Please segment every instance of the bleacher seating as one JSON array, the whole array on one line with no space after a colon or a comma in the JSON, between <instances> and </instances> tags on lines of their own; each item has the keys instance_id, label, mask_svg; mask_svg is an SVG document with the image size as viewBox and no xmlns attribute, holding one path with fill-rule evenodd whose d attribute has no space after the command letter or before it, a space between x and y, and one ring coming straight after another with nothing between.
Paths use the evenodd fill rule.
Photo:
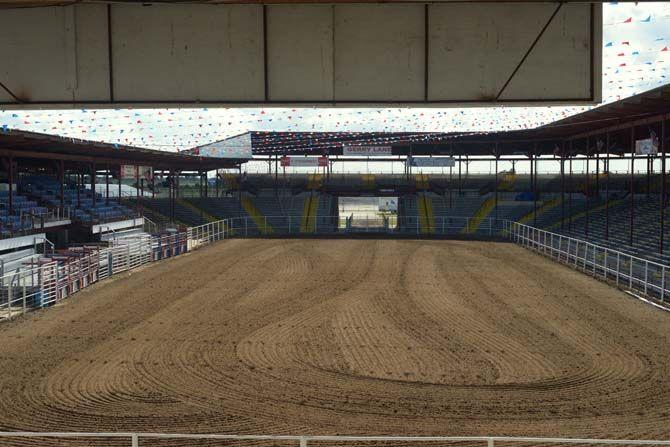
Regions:
<instances>
[{"instance_id":1,"label":"bleacher seating","mask_svg":"<svg viewBox=\"0 0 670 447\"><path fill-rule=\"evenodd\" d=\"M176 200L174 206L174 220L179 224L183 224L193 226L201 225L207 222L207 219L193 208L180 200ZM142 209L148 209L164 217L162 219L158 219L155 217L151 220L170 220L171 213L170 206L170 200L163 198L155 198L157 199L145 200L142 201ZM221 200L219 199L211 199L214 200Z\"/></svg>"},{"instance_id":2,"label":"bleacher seating","mask_svg":"<svg viewBox=\"0 0 670 447\"><path fill-rule=\"evenodd\" d=\"M33 224L32 216L37 216L43 214L46 210L46 208L39 206L36 202L14 192L12 194L12 213L9 212L9 200L10 196L8 191L0 191L0 219L1 231L4 236L15 232L32 228Z\"/></svg>"},{"instance_id":3,"label":"bleacher seating","mask_svg":"<svg viewBox=\"0 0 670 447\"><path fill-rule=\"evenodd\" d=\"M647 198L641 195L636 195L633 214L634 220L632 245L630 238L630 197L611 201L607 237L605 229L606 219L604 206L595 207L589 212L587 225L587 215L583 212L572 221L571 225L563 224L563 230L559 227L553 230L578 238L588 240L596 244L610 247L639 257L666 264L670 263L670 254L661 255L659 251L660 241L659 225L660 205L658 197ZM666 207L664 225L670 225L670 207ZM663 244L670 244L670 236L666 231Z\"/></svg>"},{"instance_id":4,"label":"bleacher seating","mask_svg":"<svg viewBox=\"0 0 670 447\"><path fill-rule=\"evenodd\" d=\"M237 197L222 197L220 198L194 198L184 199L197 207L207 211L209 214L214 216L219 219L236 218L245 216L244 210L241 206Z\"/></svg>"},{"instance_id":5,"label":"bleacher seating","mask_svg":"<svg viewBox=\"0 0 670 447\"><path fill-rule=\"evenodd\" d=\"M85 188L78 193L75 186L65 185L63 189L63 205L71 210L70 216L73 220L88 224L107 222L128 219L136 216L135 212L129 208L119 204L114 200L106 201L102 194L96 192L94 205L93 194L91 188ZM20 185L21 189L46 205L53 207L60 207L61 186L59 181L52 177L46 176L33 175L22 177ZM46 211L46 207L40 208Z\"/></svg>"},{"instance_id":6,"label":"bleacher seating","mask_svg":"<svg viewBox=\"0 0 670 447\"><path fill-rule=\"evenodd\" d=\"M559 187L559 192L542 191L535 205L529 192L531 178L526 175L516 175L513 184L514 191L499 192L497 215L498 220L520 220L530 225L587 239L599 244L612 246L646 258L670 263L670 257L655 254L658 250L658 200L640 195L636 198L634 244L630 245L628 230L629 217L626 179L621 176L613 176L610 180L611 195L609 240L604 239L604 198L592 194L588 200L589 214L589 230L587 235L585 226L587 202L583 192L575 192L561 204L560 177L551 175L538 177L539 189ZM256 194L242 193L249 201L269 227L277 229L287 226L287 217L291 215L293 232L299 231L309 192L293 194L288 189L281 189L277 192L272 188L258 190ZM479 190L448 188L441 194L430 192L425 196L431 200L435 233L441 233L443 219L473 217L481 210L484 203L494 195L490 191L482 195ZM196 207L217 218L246 217L249 230L263 231L246 211L235 195L231 197L187 199ZM419 225L418 207L415 195L407 194L399 197L399 231L416 232ZM317 227L321 230L338 225L329 217L338 215L334 205L336 201L330 194L312 192L318 196ZM183 223L193 225L205 223L205 219L196 212L176 204L177 219ZM169 203L167 199L148 200L146 204L164 215L169 215ZM486 175L468 176L468 181L473 185L488 179ZM485 219L497 217L493 207L479 222L480 227L487 226ZM573 176L574 190L578 190L579 176ZM533 207L537 206L537 219L533 219ZM670 232L668 230L666 246L670 248ZM561 229L561 217L564 212L566 218ZM601 177L601 194L604 187L604 177ZM456 225L455 220L448 223L447 228ZM670 208L667 213L670 230ZM379 182L384 181L384 176L379 176ZM460 225L465 226L465 221L460 219ZM623 187L615 191L614 185Z\"/></svg>"},{"instance_id":7,"label":"bleacher seating","mask_svg":"<svg viewBox=\"0 0 670 447\"><path fill-rule=\"evenodd\" d=\"M273 228L283 228L288 229L289 221L289 216L291 221L291 232L298 231L304 217L305 201L313 194L317 197L316 212L316 218L310 217L310 223L313 223L320 232L329 231L334 231L337 224L332 218L337 214L334 209L334 199L329 194L321 194L314 192L307 192L294 195L293 194L275 195L273 191L260 192L257 196L250 196L253 203L258 210L267 220L268 224Z\"/></svg>"},{"instance_id":8,"label":"bleacher seating","mask_svg":"<svg viewBox=\"0 0 670 447\"><path fill-rule=\"evenodd\" d=\"M443 227L447 233L458 233L466 227L466 218L472 218L477 215L485 201L493 197L492 193L481 195L479 191L469 190L463 190L460 194L456 191L448 192L442 195L428 193L426 197L432 200L432 208L435 232L441 233ZM408 231L415 231L419 220L419 208L417 204L415 195L406 195L401 197L400 226ZM499 196L497 216L498 220L516 220L528 213L532 206L532 202L505 200ZM496 217L493 210L483 215L479 225L488 226L488 219Z\"/></svg>"},{"instance_id":9,"label":"bleacher seating","mask_svg":"<svg viewBox=\"0 0 670 447\"><path fill-rule=\"evenodd\" d=\"M210 198L192 198L188 200L192 205L219 219L236 218L246 219L244 227L249 231L257 231L264 232L266 228L288 231L289 223L291 232L299 232L303 217L305 200L313 193L318 201L316 207L316 220L309 220L315 223L320 232L329 231L334 231L337 225L335 217L337 215L335 198L327 194L305 192L298 194L291 194L284 191L280 194L275 194L273 189L260 190L254 195L243 192L242 201L236 197ZM184 223L194 222L196 216L182 216ZM166 200L164 214L169 214L169 205ZM245 210L245 203L256 215L250 215L249 210Z\"/></svg>"}]
</instances>

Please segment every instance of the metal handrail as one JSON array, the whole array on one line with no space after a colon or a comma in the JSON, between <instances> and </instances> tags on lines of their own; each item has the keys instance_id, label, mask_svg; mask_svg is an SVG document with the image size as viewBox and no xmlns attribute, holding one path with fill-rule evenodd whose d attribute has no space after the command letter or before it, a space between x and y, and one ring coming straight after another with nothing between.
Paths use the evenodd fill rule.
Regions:
<instances>
[{"instance_id":1,"label":"metal handrail","mask_svg":"<svg viewBox=\"0 0 670 447\"><path fill-rule=\"evenodd\" d=\"M663 268L670 268L670 266L640 257L602 245L595 244L586 240L576 238L558 233L555 233L535 227L517 222L506 220L510 225L524 227L536 231L550 235L589 245L602 250L607 250L607 251L622 255L633 260Z\"/></svg>"},{"instance_id":2,"label":"metal handrail","mask_svg":"<svg viewBox=\"0 0 670 447\"><path fill-rule=\"evenodd\" d=\"M670 293L668 289L667 273L670 267L661 263L642 258L604 246L594 244L588 241L544 230L516 222L506 221L504 232L510 239L526 248L530 249L596 277L615 282L617 286L624 287L631 291L637 292L647 297L659 299L663 305L659 305L634 294L633 295L663 309L667 309L667 297Z\"/></svg>"}]
</instances>

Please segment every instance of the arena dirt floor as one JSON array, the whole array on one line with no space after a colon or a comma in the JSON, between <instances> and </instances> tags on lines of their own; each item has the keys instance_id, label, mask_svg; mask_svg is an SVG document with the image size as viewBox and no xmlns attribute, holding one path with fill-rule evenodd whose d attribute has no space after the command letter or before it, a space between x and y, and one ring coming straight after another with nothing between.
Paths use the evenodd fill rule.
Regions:
<instances>
[{"instance_id":1,"label":"arena dirt floor","mask_svg":"<svg viewBox=\"0 0 670 447\"><path fill-rule=\"evenodd\" d=\"M518 435L670 439L670 314L651 307L605 284L511 244L467 241L357 240L231 240L100 283L57 306L0 325L0 430L185 432L253 434Z\"/></svg>"}]
</instances>

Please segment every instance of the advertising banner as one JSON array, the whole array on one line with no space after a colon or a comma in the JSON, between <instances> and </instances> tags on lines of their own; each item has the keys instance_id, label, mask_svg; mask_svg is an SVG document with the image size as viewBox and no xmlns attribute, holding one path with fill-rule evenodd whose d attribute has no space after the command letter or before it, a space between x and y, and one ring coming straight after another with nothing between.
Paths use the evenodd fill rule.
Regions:
<instances>
[{"instance_id":1,"label":"advertising banner","mask_svg":"<svg viewBox=\"0 0 670 447\"><path fill-rule=\"evenodd\" d=\"M651 138L648 139L636 140L635 144L636 154L639 155L656 155L658 152L658 142Z\"/></svg>"},{"instance_id":2,"label":"advertising banner","mask_svg":"<svg viewBox=\"0 0 670 447\"><path fill-rule=\"evenodd\" d=\"M343 155L348 156L381 156L392 155L392 146L352 146L344 145L343 148Z\"/></svg>"},{"instance_id":3,"label":"advertising banner","mask_svg":"<svg viewBox=\"0 0 670 447\"><path fill-rule=\"evenodd\" d=\"M121 178L134 180L136 178L149 180L153 179L153 171L152 167L148 166L125 165L121 165Z\"/></svg>"},{"instance_id":4,"label":"advertising banner","mask_svg":"<svg viewBox=\"0 0 670 447\"><path fill-rule=\"evenodd\" d=\"M455 167L455 159L452 157L409 157L406 161L406 165L414 167Z\"/></svg>"},{"instance_id":5,"label":"advertising banner","mask_svg":"<svg viewBox=\"0 0 670 447\"><path fill-rule=\"evenodd\" d=\"M328 165L328 158L324 156L320 157L313 157L291 156L285 156L280 159L281 167L324 167Z\"/></svg>"}]
</instances>

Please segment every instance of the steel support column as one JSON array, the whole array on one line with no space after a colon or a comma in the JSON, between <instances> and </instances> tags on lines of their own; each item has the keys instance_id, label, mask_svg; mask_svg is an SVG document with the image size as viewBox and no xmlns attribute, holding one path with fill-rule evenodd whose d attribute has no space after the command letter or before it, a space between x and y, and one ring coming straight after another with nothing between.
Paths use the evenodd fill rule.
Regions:
<instances>
[{"instance_id":1,"label":"steel support column","mask_svg":"<svg viewBox=\"0 0 670 447\"><path fill-rule=\"evenodd\" d=\"M81 196L80 198L81 193L82 179L82 175L79 171L76 174L76 178L77 188L76 186L77 194L77 208L81 208Z\"/></svg>"},{"instance_id":2,"label":"steel support column","mask_svg":"<svg viewBox=\"0 0 670 447\"><path fill-rule=\"evenodd\" d=\"M122 196L122 177L123 165L119 165L118 182L118 195L117 200L119 204L121 204Z\"/></svg>"},{"instance_id":3,"label":"steel support column","mask_svg":"<svg viewBox=\"0 0 670 447\"><path fill-rule=\"evenodd\" d=\"M572 163L573 159L572 157L573 143L570 139L569 152L569 179L568 212L568 230L571 231L572 227L572 204L574 188Z\"/></svg>"},{"instance_id":4,"label":"steel support column","mask_svg":"<svg viewBox=\"0 0 670 447\"><path fill-rule=\"evenodd\" d=\"M630 145L631 155L631 162L630 169L631 173L630 180L630 214L629 243L632 247L634 236L634 173L635 151L635 144L634 140L635 136L635 128L631 127Z\"/></svg>"},{"instance_id":5,"label":"steel support column","mask_svg":"<svg viewBox=\"0 0 670 447\"><path fill-rule=\"evenodd\" d=\"M237 189L238 197L238 203L239 215L243 217L244 213L241 198L241 182L242 174L241 165L239 165L238 168L238 185Z\"/></svg>"},{"instance_id":6,"label":"steel support column","mask_svg":"<svg viewBox=\"0 0 670 447\"><path fill-rule=\"evenodd\" d=\"M495 173L494 200L494 214L495 220L497 223L498 217L498 152L496 147L495 169Z\"/></svg>"},{"instance_id":7,"label":"steel support column","mask_svg":"<svg viewBox=\"0 0 670 447\"><path fill-rule=\"evenodd\" d=\"M105 184L106 194L106 198L105 202L107 207L109 204L109 175L110 169L109 164L107 164L105 170Z\"/></svg>"},{"instance_id":8,"label":"steel support column","mask_svg":"<svg viewBox=\"0 0 670 447\"><path fill-rule=\"evenodd\" d=\"M666 204L665 202L666 180L665 176L666 174L666 145L665 124L665 120L661 120L661 135L659 145L660 143L661 155L661 174L660 197L660 230L659 251L661 255L664 253L664 209Z\"/></svg>"},{"instance_id":9,"label":"steel support column","mask_svg":"<svg viewBox=\"0 0 670 447\"><path fill-rule=\"evenodd\" d=\"M96 206L97 201L96 186L96 163L94 162L90 165L91 173L91 182L92 198L92 202L94 209Z\"/></svg>"},{"instance_id":10,"label":"steel support column","mask_svg":"<svg viewBox=\"0 0 670 447\"><path fill-rule=\"evenodd\" d=\"M560 226L562 231L564 229L565 213L565 142L562 145L562 150L560 163L561 185L561 224Z\"/></svg>"},{"instance_id":11,"label":"steel support column","mask_svg":"<svg viewBox=\"0 0 670 447\"><path fill-rule=\"evenodd\" d=\"M139 214L140 198L140 191L139 170L139 166L135 164L135 168L136 198L136 210Z\"/></svg>"},{"instance_id":12,"label":"steel support column","mask_svg":"<svg viewBox=\"0 0 670 447\"><path fill-rule=\"evenodd\" d=\"M64 210L64 185L65 181L64 174L65 169L64 168L64 162L65 161L61 160L59 161L59 165L58 172L59 170L60 195L59 200L60 198L60 206L61 210Z\"/></svg>"},{"instance_id":13,"label":"steel support column","mask_svg":"<svg viewBox=\"0 0 670 447\"><path fill-rule=\"evenodd\" d=\"M8 188L9 192L8 199L8 209L9 215L13 215L13 198L14 190L13 192L14 170L14 166L13 157L9 157L7 161L8 161L7 167L8 171Z\"/></svg>"},{"instance_id":14,"label":"steel support column","mask_svg":"<svg viewBox=\"0 0 670 447\"><path fill-rule=\"evenodd\" d=\"M494 214L496 222L498 219L498 158L496 157L495 167L496 171L495 182L496 182L495 187L495 203L494 208L495 206L495 212Z\"/></svg>"},{"instance_id":15,"label":"steel support column","mask_svg":"<svg viewBox=\"0 0 670 447\"><path fill-rule=\"evenodd\" d=\"M533 222L535 227L537 220L537 198L536 183L535 179L536 177L536 173L534 173L535 166L534 161L534 153L537 145L535 143L533 150L529 155L530 159L530 171L531 189L533 197Z\"/></svg>"},{"instance_id":16,"label":"steel support column","mask_svg":"<svg viewBox=\"0 0 670 447\"><path fill-rule=\"evenodd\" d=\"M596 196L599 200L600 198L600 149L598 149L598 143L597 141L595 146L596 152Z\"/></svg>"},{"instance_id":17,"label":"steel support column","mask_svg":"<svg viewBox=\"0 0 670 447\"><path fill-rule=\"evenodd\" d=\"M535 153L534 162L535 166L534 179L535 183L534 184L535 191L534 198L534 210L535 216L534 218L535 222L535 226L537 226L537 203L540 197L541 192L540 190L538 178L539 178L538 172L539 170L539 163L540 157L537 150L537 144L535 144Z\"/></svg>"},{"instance_id":18,"label":"steel support column","mask_svg":"<svg viewBox=\"0 0 670 447\"><path fill-rule=\"evenodd\" d=\"M586 139L586 156L585 179L585 237L588 238L589 226L589 221L590 201L589 203L590 195L590 177L589 173L590 145L590 140L588 136Z\"/></svg>"},{"instance_id":19,"label":"steel support column","mask_svg":"<svg viewBox=\"0 0 670 447\"><path fill-rule=\"evenodd\" d=\"M452 206L452 201L453 183L452 185L453 177L453 166L449 166L449 180L448 185L449 185L448 189L449 195L449 207L451 210Z\"/></svg>"},{"instance_id":20,"label":"steel support column","mask_svg":"<svg viewBox=\"0 0 670 447\"><path fill-rule=\"evenodd\" d=\"M459 154L458 163L458 174L459 186L458 188L459 198L462 194L462 162L461 157Z\"/></svg>"},{"instance_id":21,"label":"steel support column","mask_svg":"<svg viewBox=\"0 0 670 447\"><path fill-rule=\"evenodd\" d=\"M609 131L606 135L606 159L605 166L606 174L605 209L605 239L608 240L609 238L609 202L610 168L610 136Z\"/></svg>"},{"instance_id":22,"label":"steel support column","mask_svg":"<svg viewBox=\"0 0 670 447\"><path fill-rule=\"evenodd\" d=\"M651 164L652 162L651 155L647 155L646 160L647 167L646 172L646 195L647 199L648 199L650 195L651 179Z\"/></svg>"},{"instance_id":23,"label":"steel support column","mask_svg":"<svg viewBox=\"0 0 670 447\"><path fill-rule=\"evenodd\" d=\"M170 184L172 188L172 191L170 205L170 217L172 222L175 222L176 207L176 203L178 182L178 172L171 169L170 173L171 179Z\"/></svg>"}]
</instances>

